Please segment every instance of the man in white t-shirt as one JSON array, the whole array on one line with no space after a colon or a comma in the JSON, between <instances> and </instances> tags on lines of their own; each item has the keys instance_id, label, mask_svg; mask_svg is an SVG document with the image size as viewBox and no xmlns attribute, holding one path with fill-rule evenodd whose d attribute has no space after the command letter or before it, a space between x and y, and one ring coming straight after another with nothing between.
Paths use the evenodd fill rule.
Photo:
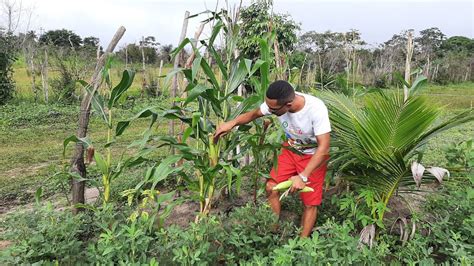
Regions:
<instances>
[{"instance_id":1,"label":"man in white t-shirt","mask_svg":"<svg viewBox=\"0 0 474 266\"><path fill-rule=\"evenodd\" d=\"M308 94L296 93L291 85L285 81L279 80L272 83L267 90L265 101L260 107L254 110L240 115L234 119L220 125L213 136L215 141L236 126L246 124L260 117L273 114L277 116L288 139L283 143L283 147L278 159L277 169L272 169L269 180L267 178L266 189L269 203L273 211L279 216L281 208L279 198L279 192L271 190L275 185L286 180L293 180L291 193L307 186L314 188L314 192L299 193L304 205L304 210L301 222L302 229L301 236L306 237L310 235L315 223L317 215L317 207L321 204L324 179L326 172L326 164L329 157L330 135L331 130L327 108L321 100Z\"/></svg>"}]
</instances>

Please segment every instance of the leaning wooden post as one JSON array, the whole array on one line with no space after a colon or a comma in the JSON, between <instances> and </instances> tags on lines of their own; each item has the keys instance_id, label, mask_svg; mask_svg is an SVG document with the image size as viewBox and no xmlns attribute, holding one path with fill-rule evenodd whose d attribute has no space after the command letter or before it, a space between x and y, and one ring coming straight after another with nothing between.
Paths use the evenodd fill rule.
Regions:
<instances>
[{"instance_id":1,"label":"leaning wooden post","mask_svg":"<svg viewBox=\"0 0 474 266\"><path fill-rule=\"evenodd\" d=\"M101 75L101 71L105 63L107 57L115 48L117 44L124 34L126 30L122 25L117 31L103 55L98 60L90 83L93 89L91 94L85 92L82 99L81 104L78 124L77 137L82 138L86 137L87 133L90 116L91 107L90 105L92 97L101 85L102 80ZM79 174L84 180L86 177L86 168L84 162L84 147L81 143L77 143L74 154L71 161L71 170ZM73 213L77 213L80 209L75 206L77 204L84 203L84 197L85 181L81 181L73 178L72 183L72 195Z\"/></svg>"},{"instance_id":2,"label":"leaning wooden post","mask_svg":"<svg viewBox=\"0 0 474 266\"><path fill-rule=\"evenodd\" d=\"M414 44L413 43L413 36L411 31L408 31L407 36L406 56L405 69L405 76L404 76L406 83L410 84L411 65L411 61L413 53ZM407 101L409 93L408 88L405 84L404 86L404 101Z\"/></svg>"},{"instance_id":3,"label":"leaning wooden post","mask_svg":"<svg viewBox=\"0 0 474 266\"><path fill-rule=\"evenodd\" d=\"M177 95L178 85L178 78L177 73L173 75L171 91L172 104L173 108L176 104L175 99ZM186 10L184 18L182 29L178 45L179 44L183 41L186 35L187 28L188 24L188 18L191 12L187 11ZM179 64L181 56L181 50L179 53L175 55L173 69L176 70L179 66ZM170 120L169 125L169 136L173 136L175 135L174 124L174 120ZM171 149L171 154L175 154L173 146Z\"/></svg>"}]
</instances>

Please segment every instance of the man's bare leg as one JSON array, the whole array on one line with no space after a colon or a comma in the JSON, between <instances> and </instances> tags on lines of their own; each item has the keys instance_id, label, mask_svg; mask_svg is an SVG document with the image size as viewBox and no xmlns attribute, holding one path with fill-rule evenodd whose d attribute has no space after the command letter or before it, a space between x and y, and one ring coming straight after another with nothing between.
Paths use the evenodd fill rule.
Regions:
<instances>
[{"instance_id":1,"label":"man's bare leg","mask_svg":"<svg viewBox=\"0 0 474 266\"><path fill-rule=\"evenodd\" d=\"M274 213L279 217L281 209L281 206L279 198L279 192L277 191L273 191L272 188L277 184L275 183L270 181L266 183L266 190L268 202Z\"/></svg>"},{"instance_id":2,"label":"man's bare leg","mask_svg":"<svg viewBox=\"0 0 474 266\"><path fill-rule=\"evenodd\" d=\"M302 216L301 221L302 230L300 236L303 237L308 237L311 233L315 223L317 216L317 206L308 206L304 205L304 211Z\"/></svg>"}]
</instances>

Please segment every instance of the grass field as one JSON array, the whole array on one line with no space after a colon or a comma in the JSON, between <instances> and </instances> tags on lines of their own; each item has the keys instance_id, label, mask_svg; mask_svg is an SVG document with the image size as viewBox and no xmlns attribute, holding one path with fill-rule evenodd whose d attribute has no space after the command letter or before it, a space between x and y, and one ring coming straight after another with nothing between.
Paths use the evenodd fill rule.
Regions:
<instances>
[{"instance_id":1,"label":"grass field","mask_svg":"<svg viewBox=\"0 0 474 266\"><path fill-rule=\"evenodd\" d=\"M68 165L74 145L69 145L66 156L62 156L64 138L74 135L77 129L78 105L52 105L24 103L0 107L0 159L0 206L11 200L16 201L31 200L31 195L39 184L45 183L55 173L62 170L64 165ZM123 135L119 137L112 148L113 156L122 156L121 152L125 151L129 154L133 153L133 149L125 148L132 142L139 139L142 133L148 126L148 120L134 122ZM107 128L98 117L92 116L89 128L89 136L93 142L94 146L100 152L106 142ZM151 101L146 100L127 110L119 110L117 114L117 120L130 117L145 105L160 104L161 100ZM159 124L154 130L154 134L164 134L167 130L167 125Z\"/></svg>"},{"instance_id":2,"label":"grass field","mask_svg":"<svg viewBox=\"0 0 474 266\"><path fill-rule=\"evenodd\" d=\"M457 109L474 108L474 83L470 82L457 84L439 85L429 85L420 92L421 94L426 95L432 98L438 103L445 106L447 110L452 109L450 108Z\"/></svg>"},{"instance_id":3,"label":"grass field","mask_svg":"<svg viewBox=\"0 0 474 266\"><path fill-rule=\"evenodd\" d=\"M14 69L14 79L16 87L16 99L19 101L32 101L34 98L34 94L32 90L32 78L25 65L18 63ZM143 72L137 71L134 81L129 91L130 94L140 94L142 86ZM113 84L117 84L120 80L123 68L117 66L111 70L112 80ZM144 77L148 79L150 72L154 76L158 76L159 71L159 67L149 67ZM52 69L48 73L48 79L54 79L59 76L59 72ZM165 75L171 71L172 67L168 66L164 66L162 70L162 75ZM164 84L165 80L164 78L159 79L160 87L166 90L169 84ZM41 76L36 76L36 83L39 89L41 86ZM54 90L50 89L50 97L54 99ZM42 92L39 92L41 101L43 101L43 97ZM75 93L79 94L81 92L79 90ZM90 74L84 76L89 77L92 75ZM85 78L86 82L89 79Z\"/></svg>"}]
</instances>

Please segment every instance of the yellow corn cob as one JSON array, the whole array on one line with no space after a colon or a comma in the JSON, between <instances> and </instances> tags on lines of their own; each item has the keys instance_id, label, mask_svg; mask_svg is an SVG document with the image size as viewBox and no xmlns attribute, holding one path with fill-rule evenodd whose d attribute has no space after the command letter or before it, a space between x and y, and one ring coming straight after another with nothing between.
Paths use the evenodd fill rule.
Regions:
<instances>
[{"instance_id":1,"label":"yellow corn cob","mask_svg":"<svg viewBox=\"0 0 474 266\"><path fill-rule=\"evenodd\" d=\"M292 182L291 180L287 180L287 181L282 182L273 187L272 191L273 190L284 190L290 188L292 186ZM314 190L313 188L306 186L304 188L299 191L300 192L313 192Z\"/></svg>"}]
</instances>

